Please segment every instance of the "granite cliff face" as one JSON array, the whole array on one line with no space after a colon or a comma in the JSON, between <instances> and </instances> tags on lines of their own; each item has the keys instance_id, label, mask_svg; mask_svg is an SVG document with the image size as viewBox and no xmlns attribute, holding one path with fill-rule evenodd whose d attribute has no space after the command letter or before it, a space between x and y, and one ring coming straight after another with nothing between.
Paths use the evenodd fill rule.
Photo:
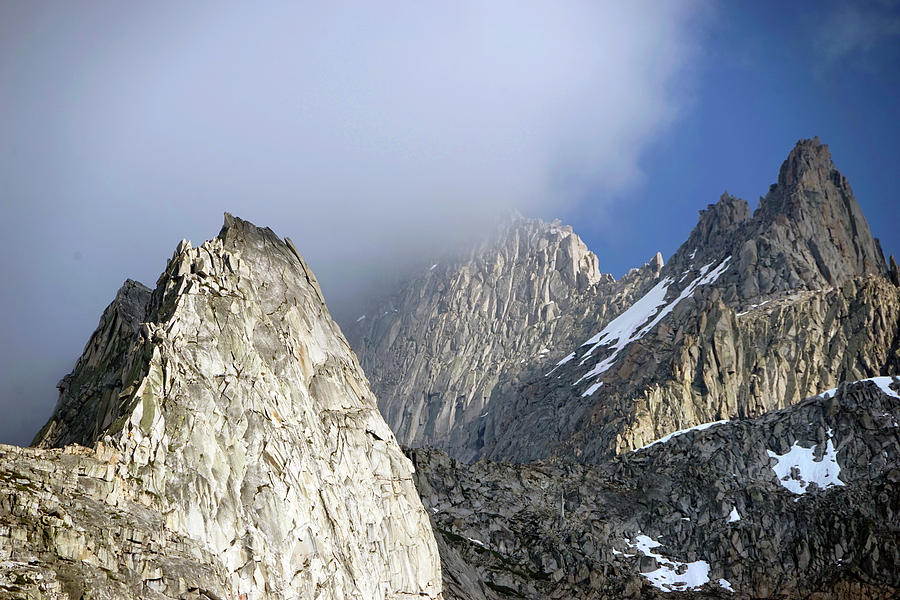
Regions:
<instances>
[{"instance_id":1,"label":"granite cliff face","mask_svg":"<svg viewBox=\"0 0 900 600\"><path fill-rule=\"evenodd\" d=\"M715 423L666 437L640 449L594 465L555 461L514 465L482 461L466 465L435 449L412 450L419 490L432 515L441 548L446 597L463 599L542 598L605 599L634 598L750 598L889 599L900 594L900 391L900 380L885 377L849 384L756 418Z\"/></svg>"},{"instance_id":2,"label":"granite cliff face","mask_svg":"<svg viewBox=\"0 0 900 600\"><path fill-rule=\"evenodd\" d=\"M494 237L463 258L437 264L414 278L397 294L386 299L346 328L364 368L380 391L379 408L403 445L434 445L450 449L457 455L473 456L471 433L480 431L497 395L503 396L536 362L543 363L554 347L577 344L577 334L600 315L608 316L622 309L663 266L659 255L618 282L608 275L598 273L596 257L569 227L516 216L499 228Z\"/></svg>"},{"instance_id":3,"label":"granite cliff face","mask_svg":"<svg viewBox=\"0 0 900 600\"><path fill-rule=\"evenodd\" d=\"M599 272L596 258L568 227L515 217L470 255L436 264L350 326L362 366L326 309L318 282L290 240L228 215L220 236L198 247L180 243L153 290L128 280L106 310L73 371L59 383L60 403L29 449L0 445L0 598L237 600L278 599L809 598L819 600L886 600L900 595L900 382L886 375L900 373L900 271L892 257L888 267L846 183L817 139L799 142L756 211L728 194L702 212L697 227L666 265L659 254L618 281ZM402 442L421 447L404 456L378 407ZM361 367L367 368L380 399L379 405Z\"/></svg>"},{"instance_id":4,"label":"granite cliff face","mask_svg":"<svg viewBox=\"0 0 900 600\"><path fill-rule=\"evenodd\" d=\"M439 440L452 444L455 432L478 422L499 379L513 377L522 358L548 352L544 345L559 334L565 335L582 310L584 292L606 280L598 273L596 258L568 227L514 217L497 232L497 236L457 263L435 265L417 277L396 297L388 298L369 315L362 316L349 329L364 342L363 367L381 383L387 393L381 397L379 407L403 444L432 444Z\"/></svg>"},{"instance_id":5,"label":"granite cliff face","mask_svg":"<svg viewBox=\"0 0 900 600\"><path fill-rule=\"evenodd\" d=\"M446 302L465 307L474 290L456 277L468 268L463 262L447 266L425 287L416 279L392 301L391 308L349 332L380 398L390 398L388 421L404 444L436 446L465 461L483 457L523 462L558 455L596 463L675 430L714 420L751 416L789 405L842 381L900 372L900 290L888 278L890 271L846 180L833 165L827 148L817 140L800 140L782 166L777 181L752 215L746 202L726 194L702 212L694 231L664 266L660 256L618 281L607 275L568 295L568 309L527 321L512 313L495 317L494 329L504 328L502 337L485 328L462 336L468 346L479 349L496 345L517 349L512 362L494 363L489 395L482 393L477 417L445 421L439 434L420 437L406 433L467 389L458 377L423 384L416 374L442 370L439 349L454 345L454 337L446 334L473 318L462 309L439 317L434 309ZM477 380L488 368L472 352L450 352L454 371ZM507 263L496 263L494 281L512 272ZM548 273L546 263L538 262L537 279ZM403 339L385 334L391 331L408 331ZM526 278L513 279L522 295ZM433 402L436 387L447 401ZM549 226L533 223L535 231Z\"/></svg>"},{"instance_id":6,"label":"granite cliff face","mask_svg":"<svg viewBox=\"0 0 900 600\"><path fill-rule=\"evenodd\" d=\"M197 248L182 241L153 292L129 280L109 307L72 373L61 381L57 411L35 439L35 448L0 447L0 597L80 599L97 598L440 598L441 586L437 546L412 480L412 468L376 408L376 400L352 351L327 311L317 281L290 241L229 215L219 236Z\"/></svg>"}]
</instances>

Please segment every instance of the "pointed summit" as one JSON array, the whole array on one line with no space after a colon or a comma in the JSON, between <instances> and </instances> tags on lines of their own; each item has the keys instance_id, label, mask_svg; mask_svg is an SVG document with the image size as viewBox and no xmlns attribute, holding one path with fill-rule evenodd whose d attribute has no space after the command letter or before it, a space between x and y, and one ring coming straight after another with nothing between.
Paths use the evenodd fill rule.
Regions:
<instances>
[{"instance_id":1,"label":"pointed summit","mask_svg":"<svg viewBox=\"0 0 900 600\"><path fill-rule=\"evenodd\" d=\"M750 220L751 216L749 206L745 200L737 198L725 191L717 203L708 205L706 209L700 210L700 215L698 223L689 238L688 245L695 247L703 247L719 245L726 241L741 225Z\"/></svg>"},{"instance_id":2,"label":"pointed summit","mask_svg":"<svg viewBox=\"0 0 900 600\"><path fill-rule=\"evenodd\" d=\"M106 312L72 374L62 381L57 409L34 443L44 449L76 442L98 453L110 448L109 472L134 484L147 511L164 523L163 534L188 539L211 557L205 565L215 576L214 597L292 600L303 598L440 598L438 553L428 520L411 481L412 467L376 408L376 400L357 360L325 306L314 276L293 245L268 230L227 214L219 236L195 248L182 241L152 291L128 281ZM164 597L190 597L187 581L177 573L162 573L158 588L170 590Z\"/></svg>"},{"instance_id":3,"label":"pointed summit","mask_svg":"<svg viewBox=\"0 0 900 600\"><path fill-rule=\"evenodd\" d=\"M757 235L763 238L774 250L787 256L792 263L799 264L795 274L799 280L809 285L818 280L827 285L838 285L849 278L859 275L874 274L887 275L887 267L882 253L854 196L848 181L833 164L828 147L816 137L811 140L800 140L781 166L778 181L761 201L753 219L757 222Z\"/></svg>"},{"instance_id":4,"label":"pointed summit","mask_svg":"<svg viewBox=\"0 0 900 600\"><path fill-rule=\"evenodd\" d=\"M821 143L817 136L812 139L800 139L780 168L777 185L780 187L797 186L813 189L820 187L837 171L832 161L830 151L827 145ZM837 183L846 181L841 175Z\"/></svg>"},{"instance_id":5,"label":"pointed summit","mask_svg":"<svg viewBox=\"0 0 900 600\"><path fill-rule=\"evenodd\" d=\"M746 202L725 192L718 202L701 211L697 225L671 261L675 269L684 269L734 256L736 266L721 279L725 300L749 300L772 293L839 286L855 277L874 274L888 276L888 268L877 240L873 238L848 181L833 164L828 147L817 138L798 141L780 168L777 183L772 185L752 216Z\"/></svg>"},{"instance_id":6,"label":"pointed summit","mask_svg":"<svg viewBox=\"0 0 900 600\"><path fill-rule=\"evenodd\" d=\"M381 413L404 445L431 445L469 452L469 429L485 424L491 397L501 374L512 379L524 368L522 356L544 356L550 352L557 331L564 337L572 314L585 314L584 302L592 305L596 286L609 285L614 279L599 272L597 258L571 228L557 221L550 223L522 217L502 223L494 234L462 258L442 258L440 271L427 270L409 279L402 291L364 310L367 317L346 328L379 395ZM415 404L406 402L415 389Z\"/></svg>"}]
</instances>

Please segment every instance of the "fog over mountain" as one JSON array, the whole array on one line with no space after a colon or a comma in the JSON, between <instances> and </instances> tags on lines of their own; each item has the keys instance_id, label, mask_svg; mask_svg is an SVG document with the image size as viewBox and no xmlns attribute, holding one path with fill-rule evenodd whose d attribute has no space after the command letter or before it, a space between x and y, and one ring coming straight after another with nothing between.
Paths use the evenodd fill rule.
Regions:
<instances>
[{"instance_id":1,"label":"fog over mountain","mask_svg":"<svg viewBox=\"0 0 900 600\"><path fill-rule=\"evenodd\" d=\"M722 65L768 64L727 32L738 26L749 41L766 25L701 3L465 2L443 6L406 3L333 3L326 6L278 4L162 3L140 7L112 2L4 3L0 8L0 196L4 212L0 232L3 254L0 331L0 441L26 443L51 411L58 395L53 385L70 370L105 306L128 276L151 286L180 238L208 239L225 209L290 236L318 275L332 311L340 321L351 317L361 298L421 266L440 250L477 238L510 208L547 219L559 216L574 225L600 257L602 270L620 274L659 249L670 254L691 228L693 211L716 198L725 180L753 195L764 193L772 164L797 138L818 134L849 154L890 134L893 126L826 131L836 119L804 107L812 122L800 121L786 108L766 109L767 88L754 85L761 95L732 109L749 111L727 123L759 122L780 133L742 147L725 141L730 134L703 104L738 89L717 85ZM859 43L859 33L887 8L865 5L841 45L816 46L817 32L836 27L831 8L798 35L813 56L828 56L815 72L855 77L855 57L863 57L884 86L894 86L892 29L883 27ZM870 164L861 158L840 161L856 185L884 191L892 164ZM831 109L863 119L882 114L884 93ZM710 168L684 169L679 164L702 147ZM868 200L890 206L890 197L857 191L864 209ZM806 92L782 89L794 105L808 107ZM797 130L782 130L775 112L795 120ZM663 217L659 225L640 224L638 212ZM666 224L667 206L688 217ZM885 241L887 227L874 218L872 231ZM710 122L708 129L696 126L698 113ZM716 168L720 162L733 163L734 172Z\"/></svg>"}]
</instances>

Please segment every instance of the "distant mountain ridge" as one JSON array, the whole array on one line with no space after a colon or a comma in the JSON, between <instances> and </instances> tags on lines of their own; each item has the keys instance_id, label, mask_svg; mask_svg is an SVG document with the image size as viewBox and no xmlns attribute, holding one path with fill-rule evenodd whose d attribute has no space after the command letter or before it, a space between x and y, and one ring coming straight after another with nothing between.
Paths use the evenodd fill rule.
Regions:
<instances>
[{"instance_id":1,"label":"distant mountain ridge","mask_svg":"<svg viewBox=\"0 0 900 600\"><path fill-rule=\"evenodd\" d=\"M329 313L317 280L291 240L227 214L219 236L199 246L181 242L152 290L129 279L107 308L72 372L61 380L57 408L30 448L0 445L0 600L235 600L291 599L490 600L568 598L579 600L746 599L889 600L900 595L900 382L900 271L884 260L847 185L818 140L805 140L791 153L776 184L752 216L746 203L727 195L701 213L698 225L666 265L659 254L618 281L598 271L596 258L568 226L515 217L468 255L435 263L354 324L361 362ZM442 447L401 449L379 407L404 442Z\"/></svg>"},{"instance_id":2,"label":"distant mountain ridge","mask_svg":"<svg viewBox=\"0 0 900 600\"><path fill-rule=\"evenodd\" d=\"M848 182L833 165L827 146L816 139L799 141L781 167L778 178L752 215L746 202L726 194L704 210L689 237L664 266L659 256L617 281L610 275L582 276L587 287L555 274L563 246L578 248L583 265L598 261L570 229L560 237L558 225L522 220L509 223L471 257L415 277L362 322L347 325L348 335L371 379L387 421L404 445L434 445L465 461L485 457L518 462L559 455L597 462L667 433L707 421L754 415L791 404L839 382L900 371L898 331L900 296L879 244L872 236ZM480 314L476 299L497 295L500 288L514 310L492 311L494 300ZM552 298L534 295L535 281L559 281Z\"/></svg>"}]
</instances>

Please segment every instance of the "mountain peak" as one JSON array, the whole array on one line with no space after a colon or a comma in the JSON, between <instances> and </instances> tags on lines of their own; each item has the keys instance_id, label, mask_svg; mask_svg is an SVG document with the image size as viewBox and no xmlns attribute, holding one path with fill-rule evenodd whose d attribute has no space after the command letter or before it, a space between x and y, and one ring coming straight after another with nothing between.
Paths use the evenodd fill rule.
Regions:
<instances>
[{"instance_id":1,"label":"mountain peak","mask_svg":"<svg viewBox=\"0 0 900 600\"><path fill-rule=\"evenodd\" d=\"M782 187L798 186L810 188L820 186L827 180L832 178L832 174L837 172L832 160L829 148L816 137L809 139L802 139L798 141L780 168L777 186ZM835 183L839 185L844 180L842 176Z\"/></svg>"},{"instance_id":2,"label":"mountain peak","mask_svg":"<svg viewBox=\"0 0 900 600\"><path fill-rule=\"evenodd\" d=\"M741 225L751 218L749 206L745 200L736 197L725 191L717 203L708 205L706 209L700 210L698 223L691 235L690 242L697 246L706 246L717 245L724 241Z\"/></svg>"},{"instance_id":3,"label":"mountain peak","mask_svg":"<svg viewBox=\"0 0 900 600\"><path fill-rule=\"evenodd\" d=\"M757 235L765 238L794 262L799 261L807 265L806 274L798 271L797 276L809 284L816 278L829 285L837 285L851 277L866 274L887 274L887 266L879 246L872 236L866 220L847 180L835 167L828 147L816 137L798 141L779 171L778 181L761 200L754 217Z\"/></svg>"},{"instance_id":4,"label":"mountain peak","mask_svg":"<svg viewBox=\"0 0 900 600\"><path fill-rule=\"evenodd\" d=\"M114 468L138 484L151 509L165 516L166 531L189 538L210 554L214 572L221 574L215 597L261 597L248 591L265 590L267 598L288 599L313 596L377 598L440 598L438 554L428 521L411 481L411 467L377 409L375 397L357 360L324 304L314 276L293 245L271 231L227 214L219 236L195 248L181 241L152 293L135 282L126 283L106 312L73 372L60 384L61 396L56 411L34 442L43 450L71 443L116 449ZM186 597L174 581L172 597Z\"/></svg>"}]
</instances>

